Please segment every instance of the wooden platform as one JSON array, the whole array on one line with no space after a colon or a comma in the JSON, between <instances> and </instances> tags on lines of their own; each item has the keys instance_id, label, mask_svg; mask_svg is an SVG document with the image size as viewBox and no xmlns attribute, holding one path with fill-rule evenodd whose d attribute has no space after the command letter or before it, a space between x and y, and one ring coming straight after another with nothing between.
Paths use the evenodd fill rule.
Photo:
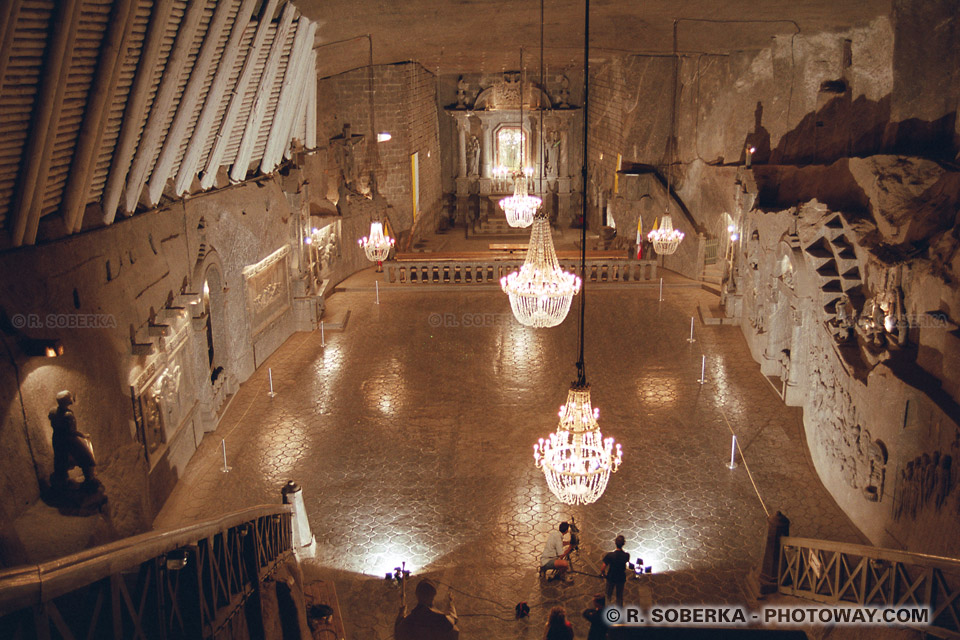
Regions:
<instances>
[{"instance_id":1,"label":"wooden platform","mask_svg":"<svg viewBox=\"0 0 960 640\"><path fill-rule=\"evenodd\" d=\"M311 628L315 640L323 639L330 640L334 637L338 640L345 640L346 636L341 613L334 583L330 581L320 580L304 585L304 595L309 619L310 606L323 604L333 608L333 614L330 624Z\"/></svg>"}]
</instances>

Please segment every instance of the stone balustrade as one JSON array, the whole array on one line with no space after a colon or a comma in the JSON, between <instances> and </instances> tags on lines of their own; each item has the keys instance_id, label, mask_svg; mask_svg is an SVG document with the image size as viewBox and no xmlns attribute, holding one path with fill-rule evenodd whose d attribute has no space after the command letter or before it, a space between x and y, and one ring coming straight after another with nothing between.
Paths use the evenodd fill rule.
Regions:
<instances>
[{"instance_id":1,"label":"stone balustrade","mask_svg":"<svg viewBox=\"0 0 960 640\"><path fill-rule=\"evenodd\" d=\"M412 260L407 259L400 261L391 261L383 263L388 283L412 284L499 284L501 278L520 268L523 263L522 259L438 260L434 259ZM648 282L657 279L657 264L655 260L645 260L639 261L620 258L588 259L586 263L586 279L592 283L617 283ZM579 274L579 261L561 259L560 264L563 269Z\"/></svg>"}]
</instances>

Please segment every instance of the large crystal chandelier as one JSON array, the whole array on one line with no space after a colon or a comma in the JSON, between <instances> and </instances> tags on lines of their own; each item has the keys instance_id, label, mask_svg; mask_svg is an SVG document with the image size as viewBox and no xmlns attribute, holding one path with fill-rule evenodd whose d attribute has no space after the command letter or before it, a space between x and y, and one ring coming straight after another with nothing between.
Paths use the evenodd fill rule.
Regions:
<instances>
[{"instance_id":1,"label":"large crystal chandelier","mask_svg":"<svg viewBox=\"0 0 960 640\"><path fill-rule=\"evenodd\" d=\"M530 226L533 222L535 214L542 204L542 199L538 197L529 195L528 180L525 172L519 171L514 174L514 194L498 201L505 214L509 226L517 228L525 228Z\"/></svg>"},{"instance_id":2,"label":"large crystal chandelier","mask_svg":"<svg viewBox=\"0 0 960 640\"><path fill-rule=\"evenodd\" d=\"M603 438L597 420L600 410L591 408L590 385L575 383L569 390L566 403L559 411L560 420L557 430L546 439L542 439L533 447L536 466L543 469L550 490L562 502L573 505L594 503L604 493L611 473L616 472L622 460L621 444L615 444L613 438Z\"/></svg>"},{"instance_id":3,"label":"large crystal chandelier","mask_svg":"<svg viewBox=\"0 0 960 640\"><path fill-rule=\"evenodd\" d=\"M621 446L611 438L604 438L597 422L599 411L592 407L589 385L586 380L584 359L585 309L585 294L581 291L580 308L578 374L568 393L566 404L559 411L560 420L556 431L533 446L536 467L542 469L551 492L563 503L574 505L587 504L597 501L605 491L611 474L617 471L622 459ZM585 0L584 104L588 104L589 74L589 0ZM583 224L581 234L581 274L585 279L586 245L586 187L584 183L582 203ZM584 108L583 115L583 159L587 158L588 112ZM541 0L541 25L543 21L543 4Z\"/></svg>"},{"instance_id":4,"label":"large crystal chandelier","mask_svg":"<svg viewBox=\"0 0 960 640\"><path fill-rule=\"evenodd\" d=\"M653 245L655 252L660 255L670 255L675 253L684 236L683 232L673 228L672 219L671 215L667 214L663 216L658 228L651 231L648 235L648 239Z\"/></svg>"},{"instance_id":5,"label":"large crystal chandelier","mask_svg":"<svg viewBox=\"0 0 960 640\"><path fill-rule=\"evenodd\" d=\"M362 237L357 243L364 249L366 256L370 261L377 262L377 272L382 271L382 263L388 256L391 249L395 243L395 239L385 235L383 229L382 223L378 221L372 221L369 236Z\"/></svg>"},{"instance_id":6,"label":"large crystal chandelier","mask_svg":"<svg viewBox=\"0 0 960 640\"><path fill-rule=\"evenodd\" d=\"M523 325L538 328L553 327L561 323L568 314L573 297L581 288L581 279L573 274L562 270L557 259L549 224L545 213L540 212L535 218L525 261L519 271L511 273L501 279L501 288L508 294L514 316Z\"/></svg>"}]
</instances>

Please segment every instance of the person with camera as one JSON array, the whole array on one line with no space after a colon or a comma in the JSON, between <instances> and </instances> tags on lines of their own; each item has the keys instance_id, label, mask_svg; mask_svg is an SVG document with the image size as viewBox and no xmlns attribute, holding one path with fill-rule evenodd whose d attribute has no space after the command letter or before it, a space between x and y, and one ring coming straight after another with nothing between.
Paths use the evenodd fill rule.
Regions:
<instances>
[{"instance_id":1,"label":"person with camera","mask_svg":"<svg viewBox=\"0 0 960 640\"><path fill-rule=\"evenodd\" d=\"M606 554L603 559L604 566L600 575L606 578L606 597L608 601L616 588L616 602L619 607L623 607L623 593L626 580L626 566L630 558L630 554L622 550L626 540L623 535L618 535L615 540L616 549Z\"/></svg>"},{"instance_id":2,"label":"person with camera","mask_svg":"<svg viewBox=\"0 0 960 640\"><path fill-rule=\"evenodd\" d=\"M565 521L560 523L557 529L551 532L548 537L542 553L540 564L540 573L544 574L549 570L555 570L555 578L564 579L569 568L569 562L568 557L572 549L569 545L565 547L563 543L563 537L567 532L570 525Z\"/></svg>"}]
</instances>

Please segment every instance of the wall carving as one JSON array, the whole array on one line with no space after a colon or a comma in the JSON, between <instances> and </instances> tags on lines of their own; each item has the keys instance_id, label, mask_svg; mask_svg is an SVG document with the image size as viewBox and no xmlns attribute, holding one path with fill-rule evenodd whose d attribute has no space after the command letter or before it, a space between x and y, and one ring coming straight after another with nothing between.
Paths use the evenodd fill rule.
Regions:
<instances>
[{"instance_id":1,"label":"wall carving","mask_svg":"<svg viewBox=\"0 0 960 640\"><path fill-rule=\"evenodd\" d=\"M289 282L289 244L284 246L257 264L244 268L243 272L248 310L250 315L251 335L256 336L278 317L287 311L291 306Z\"/></svg>"}]
</instances>

